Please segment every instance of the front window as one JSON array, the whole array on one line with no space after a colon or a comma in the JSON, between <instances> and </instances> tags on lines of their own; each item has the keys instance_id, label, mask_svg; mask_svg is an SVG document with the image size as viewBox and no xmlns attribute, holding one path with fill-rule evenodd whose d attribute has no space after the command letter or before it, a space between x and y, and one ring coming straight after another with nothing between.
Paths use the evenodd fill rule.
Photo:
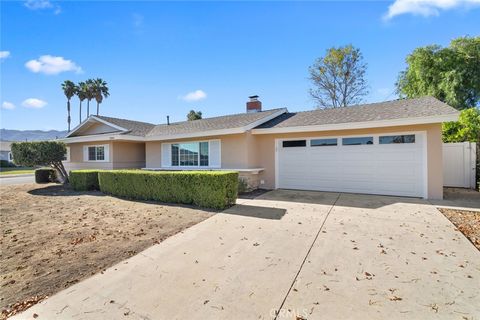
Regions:
<instances>
[{"instance_id":1,"label":"front window","mask_svg":"<svg viewBox=\"0 0 480 320\"><path fill-rule=\"evenodd\" d=\"M103 146L92 146L88 147L88 160L91 161L101 161L105 160L105 147Z\"/></svg>"},{"instance_id":2,"label":"front window","mask_svg":"<svg viewBox=\"0 0 480 320\"><path fill-rule=\"evenodd\" d=\"M66 162L70 161L70 147L66 147L66 153L64 154L63 161L67 161Z\"/></svg>"},{"instance_id":3,"label":"front window","mask_svg":"<svg viewBox=\"0 0 480 320\"><path fill-rule=\"evenodd\" d=\"M8 154L8 158L11 163L13 161L13 157L12 152L9 152Z\"/></svg>"},{"instance_id":4,"label":"front window","mask_svg":"<svg viewBox=\"0 0 480 320\"><path fill-rule=\"evenodd\" d=\"M209 165L209 142L189 142L187 143L177 143L171 145L171 165L174 166L186 167L207 166Z\"/></svg>"}]
</instances>

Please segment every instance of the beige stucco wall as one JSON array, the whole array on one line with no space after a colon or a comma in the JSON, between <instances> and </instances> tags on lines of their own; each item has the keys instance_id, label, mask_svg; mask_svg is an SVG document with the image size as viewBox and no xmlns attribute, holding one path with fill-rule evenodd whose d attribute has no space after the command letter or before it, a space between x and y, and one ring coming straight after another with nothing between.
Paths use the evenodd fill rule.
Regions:
<instances>
[{"instance_id":1,"label":"beige stucco wall","mask_svg":"<svg viewBox=\"0 0 480 320\"><path fill-rule=\"evenodd\" d=\"M77 136L90 135L107 133L118 132L119 130L103 123L95 122L96 123L92 123L89 125L85 125L85 127L83 127L78 131L73 134L73 136Z\"/></svg>"},{"instance_id":2,"label":"beige stucco wall","mask_svg":"<svg viewBox=\"0 0 480 320\"><path fill-rule=\"evenodd\" d=\"M141 142L137 143L133 142L113 142L113 169L132 168L145 168L145 143Z\"/></svg>"},{"instance_id":3,"label":"beige stucco wall","mask_svg":"<svg viewBox=\"0 0 480 320\"><path fill-rule=\"evenodd\" d=\"M137 168L141 168L145 167L145 146L143 142L99 141L94 142L78 143L71 143L66 145L70 148L70 161L63 163L67 171L82 169L106 169ZM109 161L103 162L99 162L95 161L91 162L83 161L83 146L92 146L93 145L109 145Z\"/></svg>"},{"instance_id":4,"label":"beige stucco wall","mask_svg":"<svg viewBox=\"0 0 480 320\"><path fill-rule=\"evenodd\" d=\"M429 199L441 199L443 196L443 172L441 130L441 124L430 124L426 125L402 126L367 129L343 130L316 132L310 132L279 134L255 135L250 133L210 137L202 140L221 139L221 148L222 168L231 169L264 168L258 177L258 181L264 182L259 187L270 189L275 189L275 139L290 138L297 138L331 136L340 136L362 134L370 134L393 133L419 131L425 131L427 140L427 158L428 170L427 174L428 192ZM151 168L161 168L161 142L155 141L146 143L145 151L146 155L146 167ZM199 141L203 139L183 139L179 140L162 141L169 143L183 141Z\"/></svg>"}]
</instances>

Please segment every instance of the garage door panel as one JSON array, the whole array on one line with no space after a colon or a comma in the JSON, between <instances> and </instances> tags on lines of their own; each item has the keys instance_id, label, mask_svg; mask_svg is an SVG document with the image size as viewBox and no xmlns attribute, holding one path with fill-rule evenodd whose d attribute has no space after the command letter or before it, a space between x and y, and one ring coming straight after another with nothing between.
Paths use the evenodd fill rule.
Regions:
<instances>
[{"instance_id":1,"label":"garage door panel","mask_svg":"<svg viewBox=\"0 0 480 320\"><path fill-rule=\"evenodd\" d=\"M307 146L298 148L282 148L280 142L277 148L278 187L293 189L363 193L409 196L422 196L424 188L423 144L421 142L423 138L422 134L416 134L416 143L406 144L390 144L382 145L378 144L378 138L374 139L374 145L336 146L330 146L310 147L309 137L307 140ZM340 136L337 141L342 141Z\"/></svg>"}]
</instances>

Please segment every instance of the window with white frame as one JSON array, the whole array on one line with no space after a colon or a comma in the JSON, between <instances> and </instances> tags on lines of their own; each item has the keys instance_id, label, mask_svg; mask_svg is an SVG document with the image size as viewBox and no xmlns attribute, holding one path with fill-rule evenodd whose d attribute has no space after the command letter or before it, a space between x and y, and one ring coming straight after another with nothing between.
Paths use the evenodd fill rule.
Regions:
<instances>
[{"instance_id":1,"label":"window with white frame","mask_svg":"<svg viewBox=\"0 0 480 320\"><path fill-rule=\"evenodd\" d=\"M88 161L105 161L105 146L88 146Z\"/></svg>"},{"instance_id":2,"label":"window with white frame","mask_svg":"<svg viewBox=\"0 0 480 320\"><path fill-rule=\"evenodd\" d=\"M63 161L65 162L69 162L70 160L70 147L66 147L66 153L64 155Z\"/></svg>"},{"instance_id":3,"label":"window with white frame","mask_svg":"<svg viewBox=\"0 0 480 320\"><path fill-rule=\"evenodd\" d=\"M171 166L176 167L209 167L209 141L204 142L198 142L176 143L171 145Z\"/></svg>"}]
</instances>

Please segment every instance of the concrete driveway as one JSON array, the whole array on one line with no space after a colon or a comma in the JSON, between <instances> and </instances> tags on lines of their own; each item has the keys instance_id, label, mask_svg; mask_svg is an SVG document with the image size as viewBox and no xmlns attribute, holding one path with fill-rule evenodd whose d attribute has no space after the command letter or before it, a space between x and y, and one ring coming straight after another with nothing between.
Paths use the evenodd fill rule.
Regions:
<instances>
[{"instance_id":1,"label":"concrete driveway","mask_svg":"<svg viewBox=\"0 0 480 320\"><path fill-rule=\"evenodd\" d=\"M218 214L111 268L63 291L14 318L28 319L37 314L37 319L306 319L475 319L480 317L480 254L474 247L448 220L426 201L416 199L317 192L305 192L278 190L261 195L255 199L240 199L237 206Z\"/></svg>"}]
</instances>

